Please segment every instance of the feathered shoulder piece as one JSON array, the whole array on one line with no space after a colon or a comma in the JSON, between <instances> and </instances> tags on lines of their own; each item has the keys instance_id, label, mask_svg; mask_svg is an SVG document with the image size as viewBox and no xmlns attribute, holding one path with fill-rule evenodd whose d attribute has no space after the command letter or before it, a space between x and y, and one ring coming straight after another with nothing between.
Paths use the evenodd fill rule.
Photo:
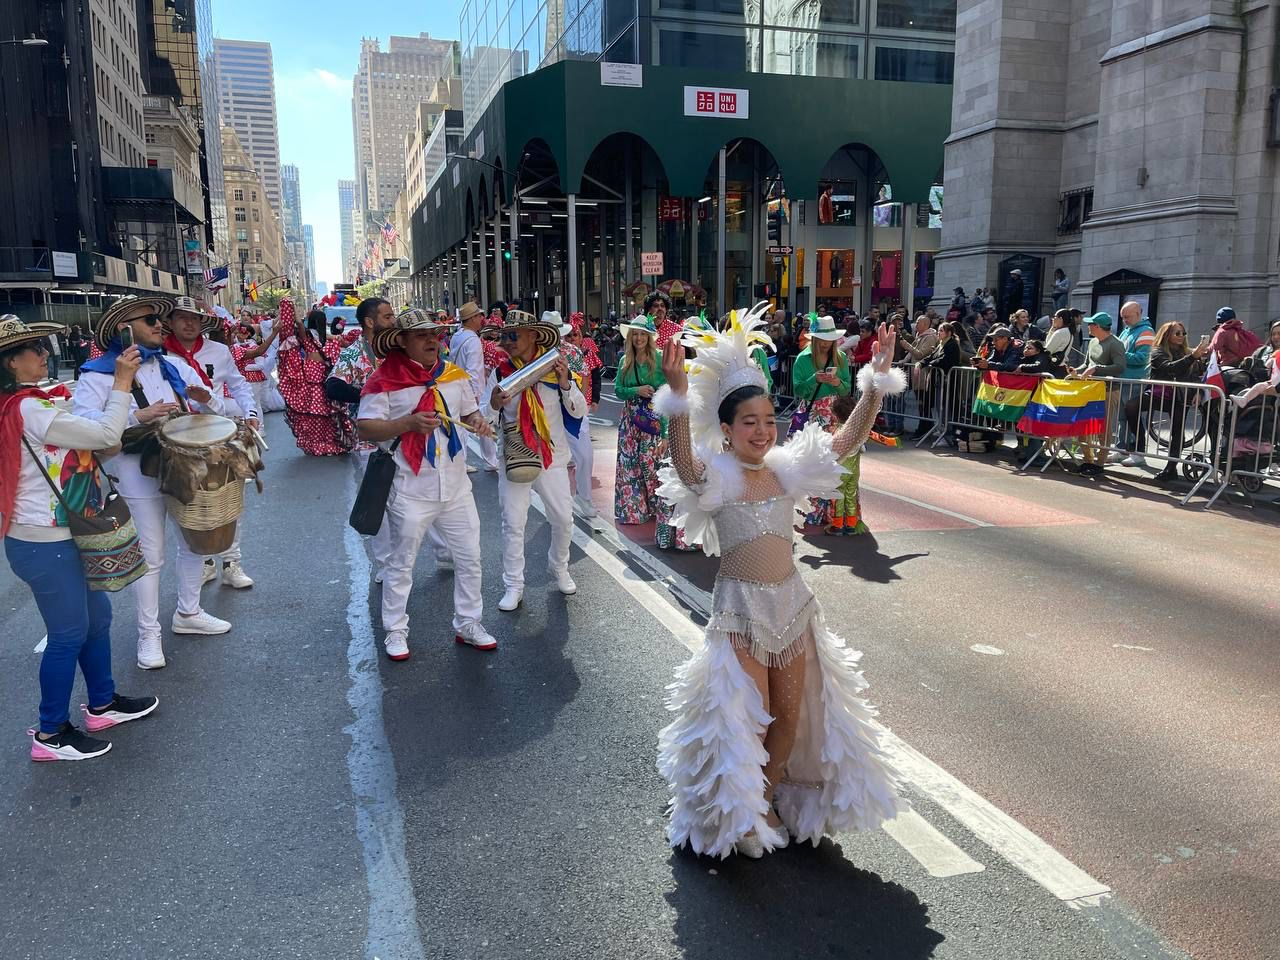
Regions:
<instances>
[{"instance_id":1,"label":"feathered shoulder piece","mask_svg":"<svg viewBox=\"0 0 1280 960\"><path fill-rule=\"evenodd\" d=\"M764 317L769 305L763 301L745 313L731 311L726 329L719 331L707 329L685 330L680 339L681 343L695 351L695 357L688 362L689 384L689 412L691 436L695 447L718 449L723 441L718 416L719 405L727 395L742 387L754 385L764 389L766 385L765 375L752 359L752 351L759 347L774 350L773 340L764 331L766 324Z\"/></svg>"},{"instance_id":2,"label":"feathered shoulder piece","mask_svg":"<svg viewBox=\"0 0 1280 960\"><path fill-rule=\"evenodd\" d=\"M703 481L691 487L681 480L676 469L669 465L657 471L660 482L657 492L674 507L672 525L684 528L685 542L701 546L707 556L719 555L720 551L713 515L720 507L741 497L744 485L743 472L736 458L730 453L711 454L697 449L696 454L704 464Z\"/></svg>"},{"instance_id":3,"label":"feathered shoulder piece","mask_svg":"<svg viewBox=\"0 0 1280 960\"><path fill-rule=\"evenodd\" d=\"M765 456L765 464L778 478L785 492L799 503L811 497L831 499L847 470L836 460L832 447L832 435L814 422L809 422L804 428L794 435L783 445L776 447Z\"/></svg>"}]
</instances>

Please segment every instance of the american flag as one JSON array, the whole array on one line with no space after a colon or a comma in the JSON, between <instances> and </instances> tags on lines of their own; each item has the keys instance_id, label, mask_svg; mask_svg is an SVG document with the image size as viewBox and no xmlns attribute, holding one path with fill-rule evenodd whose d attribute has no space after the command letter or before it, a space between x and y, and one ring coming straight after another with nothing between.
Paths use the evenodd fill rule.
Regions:
<instances>
[{"instance_id":1,"label":"american flag","mask_svg":"<svg viewBox=\"0 0 1280 960\"><path fill-rule=\"evenodd\" d=\"M389 221L385 221L381 231L382 235L386 242L394 244L398 237L398 233L393 223Z\"/></svg>"},{"instance_id":2,"label":"american flag","mask_svg":"<svg viewBox=\"0 0 1280 960\"><path fill-rule=\"evenodd\" d=\"M218 291L229 284L229 264L225 264L219 267L213 268L206 267L204 271L204 283L207 290L212 291Z\"/></svg>"}]
</instances>

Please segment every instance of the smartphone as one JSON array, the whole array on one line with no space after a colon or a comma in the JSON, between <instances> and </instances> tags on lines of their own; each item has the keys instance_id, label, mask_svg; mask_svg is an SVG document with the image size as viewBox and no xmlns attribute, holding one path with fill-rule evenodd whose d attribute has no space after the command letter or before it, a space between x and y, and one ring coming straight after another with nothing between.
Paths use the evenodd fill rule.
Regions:
<instances>
[{"instance_id":1,"label":"smartphone","mask_svg":"<svg viewBox=\"0 0 1280 960\"><path fill-rule=\"evenodd\" d=\"M134 345L134 338L131 326L125 325L118 330L118 335L122 348L122 352Z\"/></svg>"}]
</instances>

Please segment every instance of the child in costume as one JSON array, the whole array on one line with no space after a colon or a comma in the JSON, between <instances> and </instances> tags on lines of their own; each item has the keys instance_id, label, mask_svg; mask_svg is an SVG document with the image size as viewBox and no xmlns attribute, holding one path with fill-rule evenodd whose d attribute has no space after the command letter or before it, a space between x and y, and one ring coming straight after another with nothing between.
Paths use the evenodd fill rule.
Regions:
<instances>
[{"instance_id":1,"label":"child in costume","mask_svg":"<svg viewBox=\"0 0 1280 960\"><path fill-rule=\"evenodd\" d=\"M863 447L859 446L839 463L846 471L837 489L838 495L833 504L832 523L825 528L826 533L832 535L857 535L870 532L861 518L859 491L860 473L860 463ZM829 430L832 434L838 433L855 409L856 403L851 395L836 397L831 406L833 422Z\"/></svg>"},{"instance_id":2,"label":"child in costume","mask_svg":"<svg viewBox=\"0 0 1280 960\"><path fill-rule=\"evenodd\" d=\"M875 710L861 696L867 685L857 665L861 655L827 629L820 606L798 571L793 560L794 514L812 496L830 497L844 474L837 462L865 442L884 394L905 390L905 376L890 367L896 341L893 331L881 326L872 362L859 373L860 402L834 437L812 422L778 448L775 412L752 349L772 343L762 331L766 303L762 303L721 333L687 333L663 352L664 385L655 398L654 408L669 420L669 444L674 467L662 469L659 493L677 506L674 522L709 555L721 555L705 643L678 671L666 704L675 718L659 735L658 767L672 790L667 838L672 845L723 858L734 851L756 859L794 839L818 844L823 834L878 827L905 809L895 774L883 752ZM686 373L684 342L698 351Z\"/></svg>"}]
</instances>

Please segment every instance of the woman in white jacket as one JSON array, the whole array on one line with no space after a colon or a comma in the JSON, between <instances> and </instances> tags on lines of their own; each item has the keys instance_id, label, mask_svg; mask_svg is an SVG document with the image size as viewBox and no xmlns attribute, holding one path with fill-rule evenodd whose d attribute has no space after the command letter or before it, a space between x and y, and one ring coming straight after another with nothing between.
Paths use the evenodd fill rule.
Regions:
<instances>
[{"instance_id":1,"label":"woman in white jacket","mask_svg":"<svg viewBox=\"0 0 1280 960\"><path fill-rule=\"evenodd\" d=\"M0 317L0 524L6 556L15 574L30 586L43 620L48 637L39 672L41 691L39 730L32 730L31 760L81 760L106 754L112 744L85 734L70 722L69 709L77 664L84 676L89 703L82 707L87 730L92 733L151 714L159 704L156 697L130 698L117 694L111 674L111 605L107 594L89 590L77 547L71 537L63 501L89 515L103 503L101 479L92 451L117 446L128 420L131 383L141 361L136 347L122 353L116 364L111 398L104 419L97 421L75 416L66 408L71 395L60 385L47 390L34 386L45 378L47 349L44 338L61 325L42 323L27 326L12 316Z\"/></svg>"}]
</instances>

